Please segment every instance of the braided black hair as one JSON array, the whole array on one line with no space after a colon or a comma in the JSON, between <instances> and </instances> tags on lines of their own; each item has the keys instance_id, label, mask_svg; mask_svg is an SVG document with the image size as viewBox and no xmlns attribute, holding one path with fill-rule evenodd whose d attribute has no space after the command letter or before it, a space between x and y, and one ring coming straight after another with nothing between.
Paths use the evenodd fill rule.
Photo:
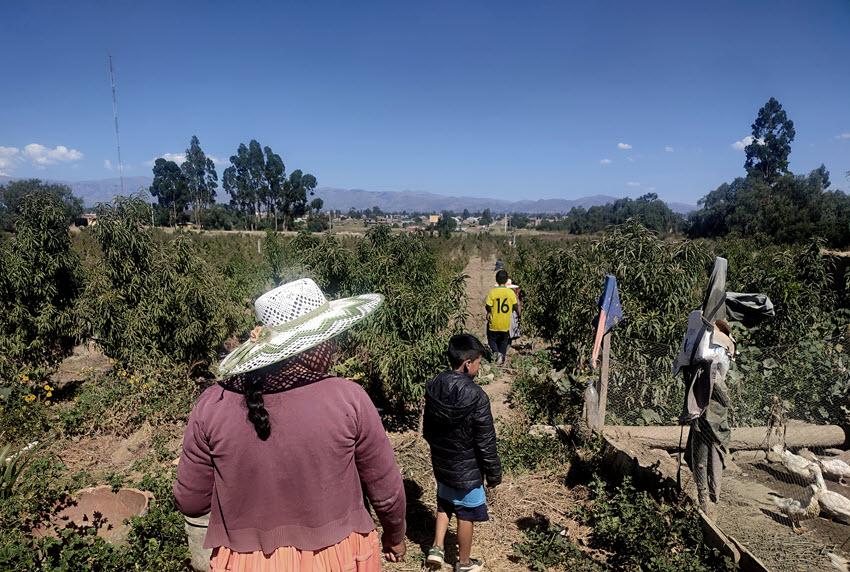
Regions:
<instances>
[{"instance_id":1,"label":"braided black hair","mask_svg":"<svg viewBox=\"0 0 850 572\"><path fill-rule=\"evenodd\" d=\"M252 422L258 437L264 441L270 437L271 425L269 415L264 405L263 392L263 382L262 377L254 375L246 376L245 385L245 400L248 410L248 420Z\"/></svg>"},{"instance_id":2,"label":"braided black hair","mask_svg":"<svg viewBox=\"0 0 850 572\"><path fill-rule=\"evenodd\" d=\"M248 409L248 419L253 424L258 437L264 441L269 438L271 430L270 416L264 405L263 393L275 393L292 387L292 381L297 381L301 385L317 382L327 377L327 373L335 346L333 340L327 340L318 346L290 358L255 371L233 376L228 380L231 387L241 386L245 396L245 402Z\"/></svg>"}]
</instances>

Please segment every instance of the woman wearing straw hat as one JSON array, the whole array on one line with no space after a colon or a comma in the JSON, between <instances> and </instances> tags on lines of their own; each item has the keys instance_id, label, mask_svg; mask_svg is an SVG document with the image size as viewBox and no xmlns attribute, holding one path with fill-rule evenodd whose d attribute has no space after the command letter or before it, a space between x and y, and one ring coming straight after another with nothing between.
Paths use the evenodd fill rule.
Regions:
<instances>
[{"instance_id":1,"label":"woman wearing straw hat","mask_svg":"<svg viewBox=\"0 0 850 572\"><path fill-rule=\"evenodd\" d=\"M377 309L384 299L378 294L369 294L328 302L313 280L303 279L280 286L257 299L255 309L262 326L253 329L250 340L226 357L218 368L224 378L201 394L187 424L174 492L179 510L189 518L211 513L204 546L213 550L210 571L277 570L312 572L346 570L361 572L380 571L381 550L388 561L400 561L405 552L405 496L401 476L377 411L364 390L351 380L328 376L333 348L331 339ZM366 494L385 530L380 542L362 494Z\"/></svg>"}]
</instances>

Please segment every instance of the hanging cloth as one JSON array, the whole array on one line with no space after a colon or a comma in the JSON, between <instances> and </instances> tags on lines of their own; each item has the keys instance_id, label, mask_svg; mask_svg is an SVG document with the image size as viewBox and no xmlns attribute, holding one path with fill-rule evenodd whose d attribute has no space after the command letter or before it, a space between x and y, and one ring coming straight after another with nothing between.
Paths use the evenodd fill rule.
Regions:
<instances>
[{"instance_id":1,"label":"hanging cloth","mask_svg":"<svg viewBox=\"0 0 850 572\"><path fill-rule=\"evenodd\" d=\"M620 304L616 278L611 275L606 275L602 296L598 299L597 304L599 308L599 315L597 321L597 329L593 346L591 362L590 361L591 368L595 368L598 355L600 349L603 336L616 326L619 321L623 319L622 309Z\"/></svg>"},{"instance_id":2,"label":"hanging cloth","mask_svg":"<svg viewBox=\"0 0 850 572\"><path fill-rule=\"evenodd\" d=\"M712 323L717 320L726 320L726 278L728 263L726 259L721 257L717 257L714 263L707 291L702 306L702 313L707 322Z\"/></svg>"}]
</instances>

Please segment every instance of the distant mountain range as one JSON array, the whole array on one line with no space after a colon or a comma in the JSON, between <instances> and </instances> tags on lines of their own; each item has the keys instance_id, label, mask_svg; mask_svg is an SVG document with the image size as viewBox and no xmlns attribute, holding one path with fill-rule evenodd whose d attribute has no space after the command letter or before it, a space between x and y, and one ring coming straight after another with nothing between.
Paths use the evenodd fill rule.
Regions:
<instances>
[{"instance_id":1,"label":"distant mountain range","mask_svg":"<svg viewBox=\"0 0 850 572\"><path fill-rule=\"evenodd\" d=\"M466 209L472 212L479 212L489 208L494 214L506 211L514 213L565 213L578 206L586 208L616 202L617 197L602 195L587 196L576 199L547 199L512 201L475 197L457 197L440 195L423 191L397 191L375 192L357 189L346 189L327 187L316 188L315 196L325 201L323 208L346 211L352 207L360 210L377 206L385 212L439 212L446 210L461 212ZM121 192L121 183L119 178L81 181L46 181L68 185L76 195L82 197L86 206L91 207L100 202L108 202ZM149 187L152 181L151 176L124 177L123 187L125 195ZM681 203L667 203L671 210L684 214L697 209L696 205ZM0 184L5 184L14 179L0 175ZM223 191L218 189L219 198L223 199Z\"/></svg>"}]
</instances>

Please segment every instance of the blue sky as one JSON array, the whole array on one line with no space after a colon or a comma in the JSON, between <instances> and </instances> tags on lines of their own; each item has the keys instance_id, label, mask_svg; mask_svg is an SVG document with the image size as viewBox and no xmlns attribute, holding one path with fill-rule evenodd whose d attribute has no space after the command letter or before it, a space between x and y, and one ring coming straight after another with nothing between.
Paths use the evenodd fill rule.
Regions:
<instances>
[{"instance_id":1,"label":"blue sky","mask_svg":"<svg viewBox=\"0 0 850 572\"><path fill-rule=\"evenodd\" d=\"M736 143L748 136L759 108L772 96L778 99L797 128L789 164L794 173L807 173L824 162L837 189L850 190L850 63L850 4L847 0L667 2L403 2L314 2L17 2L2 8L0 116L0 174L74 181L118 176L107 53L114 58L124 176L149 175L154 158L182 154L194 134L222 172L240 142L256 139L282 156L288 171L298 168L316 175L320 186L386 191L413 190L504 199L575 198L595 194L636 197L651 191L668 201L692 202L743 173L744 151Z\"/></svg>"}]
</instances>

